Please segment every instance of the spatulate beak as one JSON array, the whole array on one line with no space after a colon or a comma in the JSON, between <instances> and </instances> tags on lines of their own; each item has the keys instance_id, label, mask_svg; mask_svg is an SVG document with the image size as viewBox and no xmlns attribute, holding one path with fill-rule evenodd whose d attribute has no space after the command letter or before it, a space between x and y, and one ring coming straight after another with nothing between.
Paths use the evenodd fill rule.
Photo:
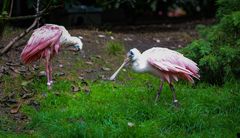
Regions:
<instances>
[{"instance_id":1,"label":"spatulate beak","mask_svg":"<svg viewBox=\"0 0 240 138\"><path fill-rule=\"evenodd\" d=\"M117 75L118 75L120 71L130 60L128 57L126 58L125 58L124 62L122 64L115 73L111 76L109 80L113 81L113 79L114 81Z\"/></svg>"}]
</instances>

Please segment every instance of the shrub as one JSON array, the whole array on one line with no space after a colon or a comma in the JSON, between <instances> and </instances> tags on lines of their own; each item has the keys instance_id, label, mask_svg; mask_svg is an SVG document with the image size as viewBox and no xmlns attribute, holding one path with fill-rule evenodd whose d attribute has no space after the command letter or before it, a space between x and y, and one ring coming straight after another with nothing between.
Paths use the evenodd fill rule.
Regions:
<instances>
[{"instance_id":1,"label":"shrub","mask_svg":"<svg viewBox=\"0 0 240 138\"><path fill-rule=\"evenodd\" d=\"M218 23L212 26L208 27L202 26L198 26L197 29L200 35L200 39L194 41L189 45L181 50L181 52L198 63L200 68L200 72L202 79L208 82L216 84L221 84L225 81L235 78L239 78L240 70L240 63L239 65L240 57L240 9L239 5L240 5L238 0L229 1L225 0L218 0L219 7L218 12L219 19ZM232 3L228 5L224 5L224 3ZM239 11L235 10L239 7L238 9Z\"/></svg>"},{"instance_id":2,"label":"shrub","mask_svg":"<svg viewBox=\"0 0 240 138\"><path fill-rule=\"evenodd\" d=\"M122 42L116 41L108 41L106 45L106 49L108 53L113 55L122 54L124 51L124 46Z\"/></svg>"}]
</instances>

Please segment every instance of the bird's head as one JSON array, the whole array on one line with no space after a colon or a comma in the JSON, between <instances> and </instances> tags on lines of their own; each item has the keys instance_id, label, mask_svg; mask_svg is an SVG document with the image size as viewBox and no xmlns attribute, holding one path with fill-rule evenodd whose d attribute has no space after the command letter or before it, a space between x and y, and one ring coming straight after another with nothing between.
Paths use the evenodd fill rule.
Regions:
<instances>
[{"instance_id":1,"label":"bird's head","mask_svg":"<svg viewBox=\"0 0 240 138\"><path fill-rule=\"evenodd\" d=\"M123 63L119 68L110 78L110 80L114 80L120 71L124 66L130 62L134 62L135 61L139 58L141 54L140 51L135 48L131 49L127 54L127 57L125 59Z\"/></svg>"},{"instance_id":2,"label":"bird's head","mask_svg":"<svg viewBox=\"0 0 240 138\"><path fill-rule=\"evenodd\" d=\"M133 62L137 60L141 54L139 50L135 48L131 49L127 54L127 58L125 59L128 59Z\"/></svg>"},{"instance_id":3,"label":"bird's head","mask_svg":"<svg viewBox=\"0 0 240 138\"><path fill-rule=\"evenodd\" d=\"M73 37L73 40L75 45L74 46L78 51L82 50L83 44L81 40L81 37Z\"/></svg>"}]
</instances>

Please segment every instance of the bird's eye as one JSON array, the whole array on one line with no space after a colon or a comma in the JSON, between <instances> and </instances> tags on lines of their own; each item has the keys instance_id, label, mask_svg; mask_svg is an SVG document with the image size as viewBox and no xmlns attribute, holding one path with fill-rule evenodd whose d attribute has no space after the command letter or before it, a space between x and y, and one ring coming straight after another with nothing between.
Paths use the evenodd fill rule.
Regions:
<instances>
[{"instance_id":1,"label":"bird's eye","mask_svg":"<svg viewBox=\"0 0 240 138\"><path fill-rule=\"evenodd\" d=\"M134 55L135 54L131 51L130 50L130 55Z\"/></svg>"}]
</instances>

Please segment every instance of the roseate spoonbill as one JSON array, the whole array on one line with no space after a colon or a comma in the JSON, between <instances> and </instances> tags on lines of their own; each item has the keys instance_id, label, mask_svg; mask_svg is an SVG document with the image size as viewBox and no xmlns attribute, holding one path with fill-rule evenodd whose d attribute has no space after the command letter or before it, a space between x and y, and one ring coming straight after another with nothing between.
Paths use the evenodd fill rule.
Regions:
<instances>
[{"instance_id":1,"label":"roseate spoonbill","mask_svg":"<svg viewBox=\"0 0 240 138\"><path fill-rule=\"evenodd\" d=\"M120 71L128 62L132 62L132 67L134 71L139 72L147 72L153 75L158 76L161 80L160 88L159 89L156 95L155 101L156 103L158 99L162 90L163 85L164 81L168 83L173 94L173 102L175 106L178 106L178 101L176 98L175 89L174 91L173 82L178 80L179 77L192 83L194 83L194 81L192 77L199 79L200 75L198 74L199 68L198 68L196 63L189 59L185 57L181 54L175 51L165 48L154 47L145 51L141 54L140 51L135 48L131 49L127 54L127 56L123 63L120 67L110 78L110 80L114 80Z\"/></svg>"},{"instance_id":2,"label":"roseate spoonbill","mask_svg":"<svg viewBox=\"0 0 240 138\"><path fill-rule=\"evenodd\" d=\"M21 59L23 63L27 64L42 58L45 58L46 66L47 84L49 87L53 83L52 78L52 68L51 59L52 59L54 55L58 54L60 46L64 45L65 46L70 46L70 45L74 46L77 50L81 50L83 45L80 39L81 38L71 36L65 28L65 27L52 24L47 24L35 30L34 31L27 43L21 54Z\"/></svg>"}]
</instances>

